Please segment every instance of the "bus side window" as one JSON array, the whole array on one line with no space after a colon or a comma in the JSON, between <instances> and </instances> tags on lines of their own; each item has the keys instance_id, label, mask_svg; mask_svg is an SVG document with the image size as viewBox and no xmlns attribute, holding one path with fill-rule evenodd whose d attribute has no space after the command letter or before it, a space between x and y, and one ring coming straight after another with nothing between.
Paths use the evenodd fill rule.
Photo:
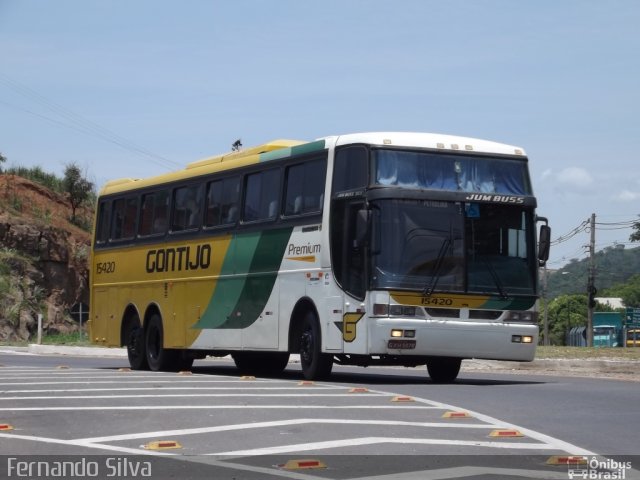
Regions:
<instances>
[{"instance_id":1,"label":"bus side window","mask_svg":"<svg viewBox=\"0 0 640 480\"><path fill-rule=\"evenodd\" d=\"M205 223L205 227L212 227L232 224L236 222L238 215L239 185L239 177L232 177L221 180L214 181L209 183L207 189L207 199Z\"/></svg>"},{"instance_id":2,"label":"bus side window","mask_svg":"<svg viewBox=\"0 0 640 480\"><path fill-rule=\"evenodd\" d=\"M194 230L200 228L202 205L202 185L191 185L189 186L176 188L174 192L173 210L172 214L171 231L174 232L188 230Z\"/></svg>"},{"instance_id":3,"label":"bus side window","mask_svg":"<svg viewBox=\"0 0 640 480\"><path fill-rule=\"evenodd\" d=\"M169 204L170 196L169 191L165 190L165 191L158 192L155 204L154 217L152 230L154 234L158 234L165 233L168 225L169 209Z\"/></svg>"},{"instance_id":4,"label":"bus side window","mask_svg":"<svg viewBox=\"0 0 640 480\"><path fill-rule=\"evenodd\" d=\"M279 212L280 174L280 169L272 169L247 175L245 182L243 221L247 222L263 220L271 220L276 218Z\"/></svg>"},{"instance_id":5,"label":"bus side window","mask_svg":"<svg viewBox=\"0 0 640 480\"><path fill-rule=\"evenodd\" d=\"M287 168L285 192L285 215L298 215L312 213L319 213L322 209L322 201L325 183L326 173L326 161L322 160L317 160L291 166Z\"/></svg>"},{"instance_id":6,"label":"bus side window","mask_svg":"<svg viewBox=\"0 0 640 480\"><path fill-rule=\"evenodd\" d=\"M109 238L109 222L110 206L110 202L104 201L99 203L98 209L97 222L96 235L95 240L96 244L102 244L107 242Z\"/></svg>"},{"instance_id":7,"label":"bus side window","mask_svg":"<svg viewBox=\"0 0 640 480\"><path fill-rule=\"evenodd\" d=\"M112 224L111 235L111 239L116 240L130 239L134 237L135 233L138 202L137 197L131 197L129 198L121 198L114 201L113 206Z\"/></svg>"},{"instance_id":8,"label":"bus side window","mask_svg":"<svg viewBox=\"0 0 640 480\"><path fill-rule=\"evenodd\" d=\"M333 193L365 188L368 183L368 150L362 146L350 146L336 150L333 177Z\"/></svg>"},{"instance_id":9,"label":"bus side window","mask_svg":"<svg viewBox=\"0 0 640 480\"><path fill-rule=\"evenodd\" d=\"M168 191L164 190L163 191L151 193L143 195L142 199L141 216L138 235L143 236L165 233L167 224L169 196Z\"/></svg>"}]
</instances>

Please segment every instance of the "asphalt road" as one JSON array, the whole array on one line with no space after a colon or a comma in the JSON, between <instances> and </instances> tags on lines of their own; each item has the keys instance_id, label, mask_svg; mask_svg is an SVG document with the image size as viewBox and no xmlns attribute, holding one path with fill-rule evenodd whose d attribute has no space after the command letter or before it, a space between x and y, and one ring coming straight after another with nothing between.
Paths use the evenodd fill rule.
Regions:
<instances>
[{"instance_id":1,"label":"asphalt road","mask_svg":"<svg viewBox=\"0 0 640 480\"><path fill-rule=\"evenodd\" d=\"M584 456L601 462L612 456L638 469L640 448L640 383L607 379L492 373L462 373L455 385L432 385L423 369L369 369L337 367L330 381L307 384L294 364L279 378L241 378L229 360L197 361L191 374L129 372L126 359L43 356L0 350L0 459L0 478L45 478L34 467L55 468L55 461L67 460L76 471L64 478L199 478L260 479L293 478L310 480L324 478L394 480L433 478L568 478L568 466L548 466L551 456ZM637 472L625 467L625 478L636 478Z\"/></svg>"}]
</instances>

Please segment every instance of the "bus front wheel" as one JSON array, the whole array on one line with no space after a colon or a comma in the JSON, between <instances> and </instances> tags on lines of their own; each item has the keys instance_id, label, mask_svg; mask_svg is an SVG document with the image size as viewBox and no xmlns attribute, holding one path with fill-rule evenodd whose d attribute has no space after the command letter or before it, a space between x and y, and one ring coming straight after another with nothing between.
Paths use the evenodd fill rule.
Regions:
<instances>
[{"instance_id":1,"label":"bus front wheel","mask_svg":"<svg viewBox=\"0 0 640 480\"><path fill-rule=\"evenodd\" d=\"M439 384L452 383L457 378L461 365L461 358L441 357L435 357L429 359L427 362L427 369L432 381Z\"/></svg>"},{"instance_id":2,"label":"bus front wheel","mask_svg":"<svg viewBox=\"0 0 640 480\"><path fill-rule=\"evenodd\" d=\"M333 359L332 355L322 353L321 348L321 335L319 323L315 314L308 312L305 316L303 320L302 332L300 338L300 359L303 374L305 378L310 380L324 378L328 377L332 371Z\"/></svg>"}]
</instances>

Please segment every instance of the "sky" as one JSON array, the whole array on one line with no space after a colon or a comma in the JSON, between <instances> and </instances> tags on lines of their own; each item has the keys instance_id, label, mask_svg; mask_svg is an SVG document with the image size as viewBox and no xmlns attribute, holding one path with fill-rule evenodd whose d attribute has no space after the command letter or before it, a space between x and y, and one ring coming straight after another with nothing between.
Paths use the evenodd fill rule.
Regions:
<instances>
[{"instance_id":1,"label":"sky","mask_svg":"<svg viewBox=\"0 0 640 480\"><path fill-rule=\"evenodd\" d=\"M583 223L596 213L596 250L628 243L632 223L640 213L640 161L637 144L640 139L640 3L635 0L529 0L325 0L318 2L295 0L0 0L0 150L10 166L37 166L61 176L66 164L77 163L98 186L112 178L145 177L179 169L191 161L227 152L237 138L247 147L280 138L310 140L324 136L369 131L418 131L475 137L523 147L527 153L540 216L548 217L554 241L548 268L560 268L571 260L586 258L590 232Z\"/></svg>"}]
</instances>

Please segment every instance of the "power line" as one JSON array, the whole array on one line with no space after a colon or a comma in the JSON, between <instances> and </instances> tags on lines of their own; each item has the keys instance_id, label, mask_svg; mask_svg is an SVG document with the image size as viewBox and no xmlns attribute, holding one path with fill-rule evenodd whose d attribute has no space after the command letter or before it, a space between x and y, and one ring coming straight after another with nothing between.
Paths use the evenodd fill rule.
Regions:
<instances>
[{"instance_id":1,"label":"power line","mask_svg":"<svg viewBox=\"0 0 640 480\"><path fill-rule=\"evenodd\" d=\"M589 220L585 220L579 225L567 233L551 241L551 245L558 245L567 241L575 236L580 233L586 230L589 224Z\"/></svg>"},{"instance_id":2,"label":"power line","mask_svg":"<svg viewBox=\"0 0 640 480\"><path fill-rule=\"evenodd\" d=\"M14 108L48 121L112 143L128 151L144 157L153 162L166 168L172 169L182 166L174 161L150 151L128 139L48 99L34 90L11 79L0 72L0 82L22 96L41 105L62 119L58 120L23 108L14 106L6 102L2 101L4 105Z\"/></svg>"},{"instance_id":3,"label":"power line","mask_svg":"<svg viewBox=\"0 0 640 480\"><path fill-rule=\"evenodd\" d=\"M633 219L635 220L631 220L619 222L596 222L596 225L617 226L626 225L632 225L638 222L640 220L636 219Z\"/></svg>"}]
</instances>

